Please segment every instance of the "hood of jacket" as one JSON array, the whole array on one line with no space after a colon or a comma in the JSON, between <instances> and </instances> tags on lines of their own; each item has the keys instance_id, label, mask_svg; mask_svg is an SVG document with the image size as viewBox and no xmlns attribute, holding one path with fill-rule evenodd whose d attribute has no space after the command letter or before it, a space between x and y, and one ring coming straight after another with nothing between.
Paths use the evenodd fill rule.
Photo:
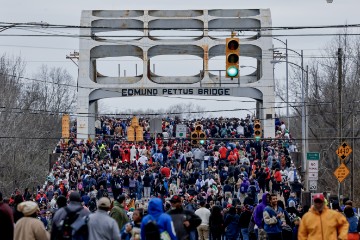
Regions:
<instances>
[{"instance_id":1,"label":"hood of jacket","mask_svg":"<svg viewBox=\"0 0 360 240\"><path fill-rule=\"evenodd\" d=\"M152 198L154 199L151 199L148 205L148 213L156 218L157 217L163 213L163 204L161 199L157 198Z\"/></svg>"},{"instance_id":2,"label":"hood of jacket","mask_svg":"<svg viewBox=\"0 0 360 240\"><path fill-rule=\"evenodd\" d=\"M263 212L265 208L267 205L267 195L270 193L266 192L265 192L262 197L262 201L256 208L254 214L254 220L256 224L259 228L263 228L263 221L262 223L263 216Z\"/></svg>"}]
</instances>

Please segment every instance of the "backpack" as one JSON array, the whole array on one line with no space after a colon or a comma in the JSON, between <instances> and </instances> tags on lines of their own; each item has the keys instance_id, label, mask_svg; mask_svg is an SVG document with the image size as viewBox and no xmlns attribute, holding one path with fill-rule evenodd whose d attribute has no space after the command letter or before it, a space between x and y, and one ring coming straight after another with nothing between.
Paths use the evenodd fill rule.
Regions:
<instances>
[{"instance_id":1,"label":"backpack","mask_svg":"<svg viewBox=\"0 0 360 240\"><path fill-rule=\"evenodd\" d=\"M144 228L145 234L145 239L148 240L169 240L171 239L170 236L167 231L163 231L161 234L159 228L155 219L150 215L148 215L152 218L145 224Z\"/></svg>"},{"instance_id":2,"label":"backpack","mask_svg":"<svg viewBox=\"0 0 360 240\"><path fill-rule=\"evenodd\" d=\"M146 240L160 240L160 232L156 222L155 219L151 218L145 225L144 227L145 237Z\"/></svg>"},{"instance_id":3,"label":"backpack","mask_svg":"<svg viewBox=\"0 0 360 240\"><path fill-rule=\"evenodd\" d=\"M66 215L65 219L62 222L59 227L58 235L56 239L60 240L71 239L73 240L78 239L87 239L88 235L87 222L87 218L83 219L79 217L79 212L84 208L79 208L79 209L73 212L71 212L69 208L65 206ZM74 228L73 224L77 226Z\"/></svg>"}]
</instances>

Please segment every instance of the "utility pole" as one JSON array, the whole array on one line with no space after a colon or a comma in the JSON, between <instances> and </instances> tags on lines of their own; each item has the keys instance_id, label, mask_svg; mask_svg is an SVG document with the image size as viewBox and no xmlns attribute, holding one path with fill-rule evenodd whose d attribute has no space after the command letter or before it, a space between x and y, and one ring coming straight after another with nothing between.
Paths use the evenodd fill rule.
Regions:
<instances>
[{"instance_id":1,"label":"utility pole","mask_svg":"<svg viewBox=\"0 0 360 240\"><path fill-rule=\"evenodd\" d=\"M353 150L351 164L351 199L353 202L354 198L354 177L355 173L354 171L355 153L355 132L354 128L355 124L354 125L355 120L355 116L353 111L352 124L352 142Z\"/></svg>"},{"instance_id":2,"label":"utility pole","mask_svg":"<svg viewBox=\"0 0 360 240\"><path fill-rule=\"evenodd\" d=\"M302 84L301 91L301 100L302 104L301 111L301 120L302 138L301 143L302 149L302 171L305 172L305 186L308 187L308 175L307 164L307 160L306 155L307 157L306 140L306 134L305 130L306 124L305 113L306 115L305 106L305 83L304 74L305 68L304 70L303 55L303 50L301 50L301 86ZM308 191L308 188L306 188L306 191Z\"/></svg>"},{"instance_id":3,"label":"utility pole","mask_svg":"<svg viewBox=\"0 0 360 240\"><path fill-rule=\"evenodd\" d=\"M290 132L290 126L289 109L289 85L288 80L289 82L288 71L288 45L287 38L285 42L286 50L286 108L287 124L287 128Z\"/></svg>"},{"instance_id":4,"label":"utility pole","mask_svg":"<svg viewBox=\"0 0 360 240\"><path fill-rule=\"evenodd\" d=\"M79 60L79 52L76 52L74 49L74 52L73 52L68 55L66 55L66 59L70 59L77 67L79 65L72 59L76 59Z\"/></svg>"},{"instance_id":5,"label":"utility pole","mask_svg":"<svg viewBox=\"0 0 360 240\"><path fill-rule=\"evenodd\" d=\"M343 139L342 138L342 54L343 56L342 48L338 48L338 53L337 51L338 59L338 131L339 145L341 144ZM341 185L342 184L338 183L338 195L339 199L341 194L342 194L341 189ZM337 165L340 166L341 162L341 160L340 159L340 164Z\"/></svg>"},{"instance_id":6,"label":"utility pole","mask_svg":"<svg viewBox=\"0 0 360 240\"><path fill-rule=\"evenodd\" d=\"M76 52L74 49L74 52L73 52L68 55L66 55L66 59L70 59L78 68L78 64L72 59L76 59L79 60L79 52ZM77 93L78 91L78 80L77 82Z\"/></svg>"}]
</instances>

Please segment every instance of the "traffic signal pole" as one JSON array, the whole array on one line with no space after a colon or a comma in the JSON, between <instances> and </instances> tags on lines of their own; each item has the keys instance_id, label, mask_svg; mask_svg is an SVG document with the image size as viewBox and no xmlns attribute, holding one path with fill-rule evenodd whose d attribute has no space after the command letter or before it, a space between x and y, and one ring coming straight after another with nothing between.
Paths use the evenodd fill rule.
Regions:
<instances>
[{"instance_id":1,"label":"traffic signal pole","mask_svg":"<svg viewBox=\"0 0 360 240\"><path fill-rule=\"evenodd\" d=\"M340 146L343 140L342 137L342 57L343 51L342 53L342 48L338 48L338 53L337 51L338 57L338 132L339 144ZM342 194L341 189L341 184L339 181L338 186L338 197L340 200L340 195ZM341 162L341 160L340 159L340 164L337 165L340 166Z\"/></svg>"}]
</instances>

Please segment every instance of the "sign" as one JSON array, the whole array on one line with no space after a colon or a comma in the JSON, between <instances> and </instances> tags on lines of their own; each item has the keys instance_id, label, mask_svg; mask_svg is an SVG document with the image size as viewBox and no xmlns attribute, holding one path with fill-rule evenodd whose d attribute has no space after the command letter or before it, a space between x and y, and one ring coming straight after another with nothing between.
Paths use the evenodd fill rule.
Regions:
<instances>
[{"instance_id":1,"label":"sign","mask_svg":"<svg viewBox=\"0 0 360 240\"><path fill-rule=\"evenodd\" d=\"M341 160L343 161L344 160L351 154L352 150L352 148L345 142L343 142L336 151L336 153L340 159Z\"/></svg>"},{"instance_id":2,"label":"sign","mask_svg":"<svg viewBox=\"0 0 360 240\"><path fill-rule=\"evenodd\" d=\"M141 88L125 88L120 90L120 92L122 96L149 96L172 95L192 95L215 96L230 96L234 93L232 93L230 88L147 88L149 89Z\"/></svg>"},{"instance_id":3,"label":"sign","mask_svg":"<svg viewBox=\"0 0 360 240\"><path fill-rule=\"evenodd\" d=\"M308 162L308 172L318 172L319 166L319 161L315 160L311 160L309 161Z\"/></svg>"},{"instance_id":4,"label":"sign","mask_svg":"<svg viewBox=\"0 0 360 240\"><path fill-rule=\"evenodd\" d=\"M154 118L149 121L150 129L150 133L162 133L162 120L159 118Z\"/></svg>"},{"instance_id":5,"label":"sign","mask_svg":"<svg viewBox=\"0 0 360 240\"><path fill-rule=\"evenodd\" d=\"M309 190L312 191L316 191L317 189L317 181L309 181Z\"/></svg>"},{"instance_id":6,"label":"sign","mask_svg":"<svg viewBox=\"0 0 360 240\"><path fill-rule=\"evenodd\" d=\"M320 153L318 152L307 152L307 160L320 160Z\"/></svg>"},{"instance_id":7,"label":"sign","mask_svg":"<svg viewBox=\"0 0 360 240\"><path fill-rule=\"evenodd\" d=\"M176 127L176 138L186 138L186 125L181 124L177 124Z\"/></svg>"},{"instance_id":8,"label":"sign","mask_svg":"<svg viewBox=\"0 0 360 240\"><path fill-rule=\"evenodd\" d=\"M340 183L348 176L350 172L349 170L343 162L335 171L334 174L336 178L337 178Z\"/></svg>"},{"instance_id":9,"label":"sign","mask_svg":"<svg viewBox=\"0 0 360 240\"><path fill-rule=\"evenodd\" d=\"M69 138L70 136L70 118L68 114L66 114L62 116L62 138Z\"/></svg>"},{"instance_id":10,"label":"sign","mask_svg":"<svg viewBox=\"0 0 360 240\"><path fill-rule=\"evenodd\" d=\"M318 172L309 172L308 179L309 180L318 180Z\"/></svg>"}]
</instances>

